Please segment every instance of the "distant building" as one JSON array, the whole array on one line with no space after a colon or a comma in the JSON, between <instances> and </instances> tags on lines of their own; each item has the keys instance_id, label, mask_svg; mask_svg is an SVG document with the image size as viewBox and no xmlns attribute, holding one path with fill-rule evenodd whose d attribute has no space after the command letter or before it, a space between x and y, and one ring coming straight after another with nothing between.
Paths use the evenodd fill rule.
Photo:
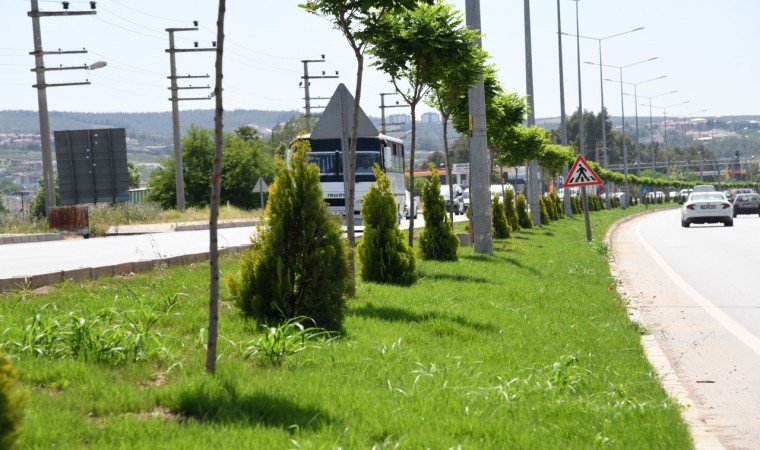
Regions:
<instances>
[{"instance_id":1,"label":"distant building","mask_svg":"<svg viewBox=\"0 0 760 450\"><path fill-rule=\"evenodd\" d=\"M411 121L411 116L406 114L393 114L388 117L386 124L389 125L394 125L409 124Z\"/></svg>"},{"instance_id":2,"label":"distant building","mask_svg":"<svg viewBox=\"0 0 760 450\"><path fill-rule=\"evenodd\" d=\"M441 123L440 115L436 112L427 112L422 114L421 121L422 123L426 123L433 124Z\"/></svg>"}]
</instances>

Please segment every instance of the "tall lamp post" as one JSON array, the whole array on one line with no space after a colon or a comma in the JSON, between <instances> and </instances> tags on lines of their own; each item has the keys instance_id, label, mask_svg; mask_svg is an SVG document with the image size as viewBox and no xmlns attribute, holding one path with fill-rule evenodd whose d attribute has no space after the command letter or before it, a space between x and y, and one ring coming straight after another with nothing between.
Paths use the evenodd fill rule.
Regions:
<instances>
[{"instance_id":1,"label":"tall lamp post","mask_svg":"<svg viewBox=\"0 0 760 450\"><path fill-rule=\"evenodd\" d=\"M635 32L644 29L644 27L639 27L634 29L619 33L599 38L587 36L562 33L562 34L579 38L594 40L598 42L600 79L600 95L601 105L600 109L602 134L602 148L603 164L606 168L609 164L607 151L606 132L606 116L604 106L604 92L602 80L603 79L602 52L602 41L615 37ZM605 196L606 209L610 209L610 196L608 192Z\"/></svg>"},{"instance_id":2,"label":"tall lamp post","mask_svg":"<svg viewBox=\"0 0 760 450\"><path fill-rule=\"evenodd\" d=\"M649 131L650 137L650 145L653 163L652 167L653 173L656 169L655 156L655 151L653 135L653 123L652 108L651 99L667 95L678 92L678 90L674 90L668 92L649 97L643 96L643 97L648 99L648 105L642 103L641 106L645 106L649 106L650 127Z\"/></svg>"},{"instance_id":3,"label":"tall lamp post","mask_svg":"<svg viewBox=\"0 0 760 450\"><path fill-rule=\"evenodd\" d=\"M636 106L635 115L635 120L636 140L635 144L636 148L637 161L642 162L639 135L638 111L637 88L638 85L668 77L666 74L662 76L642 81L637 83L621 82L621 83L634 86L634 101ZM637 175L640 175L640 165L637 165ZM605 79L605 81L617 82L617 80ZM654 157L653 159L653 167L654 165ZM629 93L624 95L630 95Z\"/></svg>"},{"instance_id":4,"label":"tall lamp post","mask_svg":"<svg viewBox=\"0 0 760 450\"><path fill-rule=\"evenodd\" d=\"M602 113L602 141L603 163L606 167L609 163L607 155L606 138L606 121L604 117L604 103L603 74L602 45L602 41L615 37L639 31L644 29L644 27L639 27L634 29L600 38L566 33L560 33L564 35L597 41L598 44L599 60L598 64L600 73L600 89L601 109L600 113Z\"/></svg>"},{"instance_id":5,"label":"tall lamp post","mask_svg":"<svg viewBox=\"0 0 760 450\"><path fill-rule=\"evenodd\" d=\"M667 162L668 158L667 153L667 109L689 103L691 101L687 100L681 102L666 106L662 107L662 106L651 105L651 100L650 103L650 116L651 114L651 107L654 107L663 109L663 141L665 157ZM669 167L666 161L666 176L669 178ZM654 147L652 147L653 157L653 162L655 161L654 156Z\"/></svg>"},{"instance_id":6,"label":"tall lamp post","mask_svg":"<svg viewBox=\"0 0 760 450\"><path fill-rule=\"evenodd\" d=\"M623 69L658 59L656 56L648 59L621 66L601 64L602 67L606 67L617 68L619 71L619 77L621 101L622 125L622 141L623 159L625 188L625 195L624 202L621 203L621 207L624 209L628 207L630 197L628 178L628 164L627 151L625 139L625 119L624 106L623 83L624 85L623 76ZM586 62L586 64L597 65L597 63L590 62Z\"/></svg>"}]
</instances>

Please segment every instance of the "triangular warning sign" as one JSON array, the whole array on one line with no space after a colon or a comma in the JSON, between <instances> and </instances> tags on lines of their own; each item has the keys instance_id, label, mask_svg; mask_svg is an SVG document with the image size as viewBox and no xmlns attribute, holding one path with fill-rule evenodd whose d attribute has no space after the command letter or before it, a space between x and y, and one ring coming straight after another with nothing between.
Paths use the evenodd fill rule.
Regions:
<instances>
[{"instance_id":1,"label":"triangular warning sign","mask_svg":"<svg viewBox=\"0 0 760 450\"><path fill-rule=\"evenodd\" d=\"M354 109L354 98L343 83L339 84L324 110L313 130L310 136L311 139L341 139L344 124L351 126ZM358 137L373 137L378 136L379 132L363 110L359 107Z\"/></svg>"},{"instance_id":2,"label":"triangular warning sign","mask_svg":"<svg viewBox=\"0 0 760 450\"><path fill-rule=\"evenodd\" d=\"M572 167L569 172L564 184L564 187L577 187L593 185L599 185L603 184L601 179L589 165L581 155L578 155Z\"/></svg>"}]
</instances>

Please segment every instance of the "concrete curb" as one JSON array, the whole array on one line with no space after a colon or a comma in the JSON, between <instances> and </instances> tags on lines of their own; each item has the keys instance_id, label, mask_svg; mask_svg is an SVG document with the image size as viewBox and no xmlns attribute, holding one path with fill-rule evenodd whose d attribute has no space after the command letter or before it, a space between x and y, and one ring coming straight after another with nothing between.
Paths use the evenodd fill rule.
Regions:
<instances>
[{"instance_id":1,"label":"concrete curb","mask_svg":"<svg viewBox=\"0 0 760 450\"><path fill-rule=\"evenodd\" d=\"M173 266L187 265L200 262L208 261L210 257L209 251L204 253L182 255L166 258L136 261L101 267L88 267L70 270L66 270L24 277L15 277L7 279L0 279L0 293L25 290L33 290L41 287L54 285L69 280L75 282L93 280L104 277L120 276L151 271L162 265ZM229 247L219 250L220 255L234 254L239 253L248 248L250 244L239 246Z\"/></svg>"},{"instance_id":2,"label":"concrete curb","mask_svg":"<svg viewBox=\"0 0 760 450\"><path fill-rule=\"evenodd\" d=\"M37 233L35 234L10 234L0 235L0 245L7 244L11 244L35 242L62 240L62 235L58 233Z\"/></svg>"}]
</instances>

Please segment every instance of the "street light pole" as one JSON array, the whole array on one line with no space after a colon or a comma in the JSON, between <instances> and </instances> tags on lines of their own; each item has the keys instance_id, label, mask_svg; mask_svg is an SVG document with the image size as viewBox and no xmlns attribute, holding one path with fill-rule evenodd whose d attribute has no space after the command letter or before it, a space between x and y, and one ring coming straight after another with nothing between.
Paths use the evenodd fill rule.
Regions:
<instances>
[{"instance_id":1,"label":"street light pole","mask_svg":"<svg viewBox=\"0 0 760 450\"><path fill-rule=\"evenodd\" d=\"M562 51L562 34L560 6L560 0L557 0L557 12L558 34L559 65L560 98L561 120L560 118L561 128L561 144L566 147L568 143L567 136L567 126L565 106L564 85L563 60ZM566 163L563 167L563 204L566 217L572 217L572 210L570 188L564 188L564 182L567 178L569 170Z\"/></svg>"},{"instance_id":2,"label":"street light pole","mask_svg":"<svg viewBox=\"0 0 760 450\"><path fill-rule=\"evenodd\" d=\"M636 147L637 161L640 163L642 160L641 155L639 133L638 114L637 85L657 80L668 77L665 75L662 76L642 81L637 83L622 82L620 83L631 85L634 87L634 99L636 107L635 116L636 141L635 143ZM641 165L640 164L636 166L637 168L637 175L640 175L640 169ZM617 82L617 80L606 79L606 81L610 81ZM653 168L654 166L654 156L653 158ZM629 93L624 95L630 95Z\"/></svg>"},{"instance_id":3,"label":"street light pole","mask_svg":"<svg viewBox=\"0 0 760 450\"><path fill-rule=\"evenodd\" d=\"M659 106L651 105L651 98L650 100L650 118L651 116L651 108L652 106L663 109L663 139L664 151L666 159L666 176L670 177L669 176L669 169L667 163L668 158L667 153L667 117L666 113L669 108L689 103L690 101L688 100L674 104L663 107ZM654 146L652 147L653 157L653 162L655 161L655 157Z\"/></svg>"},{"instance_id":4,"label":"street light pole","mask_svg":"<svg viewBox=\"0 0 760 450\"><path fill-rule=\"evenodd\" d=\"M625 187L625 197L623 202L621 202L621 208L625 209L628 205L630 196L628 178L628 164L625 128L624 98L623 91L623 69L658 59L658 57L655 57L629 64L623 66L607 65L601 65L605 67L617 68L619 70L621 101L622 123L622 143ZM596 63L590 62L586 62L586 64L596 65Z\"/></svg>"}]
</instances>

